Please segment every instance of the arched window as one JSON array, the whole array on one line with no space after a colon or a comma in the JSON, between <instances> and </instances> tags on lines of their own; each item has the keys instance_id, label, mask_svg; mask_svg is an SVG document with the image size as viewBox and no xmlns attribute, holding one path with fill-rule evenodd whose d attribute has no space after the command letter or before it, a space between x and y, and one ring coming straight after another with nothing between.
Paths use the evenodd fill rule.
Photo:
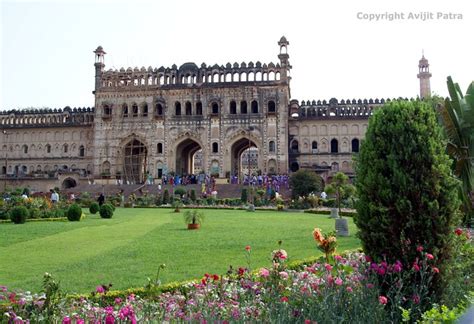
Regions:
<instances>
[{"instance_id":1,"label":"arched window","mask_svg":"<svg viewBox=\"0 0 474 324\"><path fill-rule=\"evenodd\" d=\"M356 138L355 137L352 141L352 152L356 153L359 152L359 140Z\"/></svg>"},{"instance_id":2,"label":"arched window","mask_svg":"<svg viewBox=\"0 0 474 324\"><path fill-rule=\"evenodd\" d=\"M163 145L162 143L158 143L157 146L157 152L158 154L162 154L163 152Z\"/></svg>"},{"instance_id":3,"label":"arched window","mask_svg":"<svg viewBox=\"0 0 474 324\"><path fill-rule=\"evenodd\" d=\"M217 115L219 112L219 107L218 103L214 102L213 104L212 102L212 108L211 112L213 115Z\"/></svg>"},{"instance_id":4,"label":"arched window","mask_svg":"<svg viewBox=\"0 0 474 324\"><path fill-rule=\"evenodd\" d=\"M240 106L240 113L243 114L247 114L247 102L245 101L241 101Z\"/></svg>"},{"instance_id":5,"label":"arched window","mask_svg":"<svg viewBox=\"0 0 474 324\"><path fill-rule=\"evenodd\" d=\"M276 105L274 101L272 100L268 102L268 112L271 113L275 113L276 111Z\"/></svg>"},{"instance_id":6,"label":"arched window","mask_svg":"<svg viewBox=\"0 0 474 324\"><path fill-rule=\"evenodd\" d=\"M175 102L175 114L176 116L180 116L181 114L181 106L180 102Z\"/></svg>"},{"instance_id":7,"label":"arched window","mask_svg":"<svg viewBox=\"0 0 474 324\"><path fill-rule=\"evenodd\" d=\"M67 153L68 151L68 145L66 144L64 144L63 149L64 153Z\"/></svg>"},{"instance_id":8,"label":"arched window","mask_svg":"<svg viewBox=\"0 0 474 324\"><path fill-rule=\"evenodd\" d=\"M212 145L212 152L214 153L218 153L218 143L216 142L215 141Z\"/></svg>"},{"instance_id":9,"label":"arched window","mask_svg":"<svg viewBox=\"0 0 474 324\"><path fill-rule=\"evenodd\" d=\"M230 104L230 114L236 114L237 112L237 108L236 103L235 101L231 101Z\"/></svg>"},{"instance_id":10,"label":"arched window","mask_svg":"<svg viewBox=\"0 0 474 324\"><path fill-rule=\"evenodd\" d=\"M269 144L269 151L270 153L274 153L275 151L275 143L274 141L270 141Z\"/></svg>"},{"instance_id":11,"label":"arched window","mask_svg":"<svg viewBox=\"0 0 474 324\"><path fill-rule=\"evenodd\" d=\"M111 116L111 109L108 105L104 105L103 107L103 111L104 117L108 117Z\"/></svg>"},{"instance_id":12,"label":"arched window","mask_svg":"<svg viewBox=\"0 0 474 324\"><path fill-rule=\"evenodd\" d=\"M128 117L129 111L128 113L128 108L127 104L124 104L122 107L122 116L124 117Z\"/></svg>"},{"instance_id":13,"label":"arched window","mask_svg":"<svg viewBox=\"0 0 474 324\"><path fill-rule=\"evenodd\" d=\"M82 144L79 148L79 155L80 157L84 157L85 155L85 149L83 145Z\"/></svg>"},{"instance_id":14,"label":"arched window","mask_svg":"<svg viewBox=\"0 0 474 324\"><path fill-rule=\"evenodd\" d=\"M332 139L331 142L331 153L338 153L338 140L336 139Z\"/></svg>"},{"instance_id":15,"label":"arched window","mask_svg":"<svg viewBox=\"0 0 474 324\"><path fill-rule=\"evenodd\" d=\"M291 150L293 153L297 153L299 150L299 144L297 140L293 140L291 144Z\"/></svg>"},{"instance_id":16,"label":"arched window","mask_svg":"<svg viewBox=\"0 0 474 324\"><path fill-rule=\"evenodd\" d=\"M142 115L143 117L147 117L148 115L148 105L145 103L143 106L143 110Z\"/></svg>"},{"instance_id":17,"label":"arched window","mask_svg":"<svg viewBox=\"0 0 474 324\"><path fill-rule=\"evenodd\" d=\"M257 114L259 111L258 105L257 101L253 100L251 103L251 110L253 114Z\"/></svg>"},{"instance_id":18,"label":"arched window","mask_svg":"<svg viewBox=\"0 0 474 324\"><path fill-rule=\"evenodd\" d=\"M191 102L187 101L185 104L185 114L189 116L190 115L192 115L192 107Z\"/></svg>"},{"instance_id":19,"label":"arched window","mask_svg":"<svg viewBox=\"0 0 474 324\"><path fill-rule=\"evenodd\" d=\"M318 145L316 141L313 141L312 144L312 153L317 153L318 149Z\"/></svg>"},{"instance_id":20,"label":"arched window","mask_svg":"<svg viewBox=\"0 0 474 324\"><path fill-rule=\"evenodd\" d=\"M196 104L196 115L202 115L202 104L199 100Z\"/></svg>"},{"instance_id":21,"label":"arched window","mask_svg":"<svg viewBox=\"0 0 474 324\"><path fill-rule=\"evenodd\" d=\"M48 144L45 146L46 152L47 153L51 153L51 146L52 145Z\"/></svg>"},{"instance_id":22,"label":"arched window","mask_svg":"<svg viewBox=\"0 0 474 324\"><path fill-rule=\"evenodd\" d=\"M27 145L23 145L23 153L26 154L28 153L28 146Z\"/></svg>"},{"instance_id":23,"label":"arched window","mask_svg":"<svg viewBox=\"0 0 474 324\"><path fill-rule=\"evenodd\" d=\"M290 168L291 171L294 172L298 171L299 169L299 164L296 162L292 162Z\"/></svg>"},{"instance_id":24,"label":"arched window","mask_svg":"<svg viewBox=\"0 0 474 324\"><path fill-rule=\"evenodd\" d=\"M163 105L161 103L157 103L155 109L156 107L155 112L155 114L158 116L162 116L163 114Z\"/></svg>"},{"instance_id":25,"label":"arched window","mask_svg":"<svg viewBox=\"0 0 474 324\"><path fill-rule=\"evenodd\" d=\"M133 104L132 107L133 118L134 117L138 117L139 113L138 106L137 104Z\"/></svg>"}]
</instances>

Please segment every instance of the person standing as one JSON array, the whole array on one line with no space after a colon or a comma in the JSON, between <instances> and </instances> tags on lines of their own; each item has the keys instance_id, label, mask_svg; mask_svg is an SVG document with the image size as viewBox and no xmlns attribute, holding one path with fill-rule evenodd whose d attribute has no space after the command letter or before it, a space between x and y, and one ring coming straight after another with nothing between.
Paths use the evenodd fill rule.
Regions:
<instances>
[{"instance_id":1,"label":"person standing","mask_svg":"<svg viewBox=\"0 0 474 324\"><path fill-rule=\"evenodd\" d=\"M59 201L59 195L55 190L51 190L51 198L50 198L52 203L55 204Z\"/></svg>"},{"instance_id":2,"label":"person standing","mask_svg":"<svg viewBox=\"0 0 474 324\"><path fill-rule=\"evenodd\" d=\"M105 197L103 193L101 193L98 198L97 200L100 207L101 206L103 205L105 201Z\"/></svg>"}]
</instances>

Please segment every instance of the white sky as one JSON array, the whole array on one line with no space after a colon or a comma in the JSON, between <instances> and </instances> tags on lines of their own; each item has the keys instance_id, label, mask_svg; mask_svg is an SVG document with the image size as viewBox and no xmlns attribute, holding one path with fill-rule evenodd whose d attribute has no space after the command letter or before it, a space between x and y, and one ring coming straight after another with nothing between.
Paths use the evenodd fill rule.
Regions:
<instances>
[{"instance_id":1,"label":"white sky","mask_svg":"<svg viewBox=\"0 0 474 324\"><path fill-rule=\"evenodd\" d=\"M279 50L277 43L283 34L290 42L288 49L292 69L291 94L293 99L306 100L377 98L415 97L419 94L418 63L423 48L432 73L431 88L434 93L447 96L445 79L450 74L464 91L474 78L473 41L474 20L471 0L446 1L434 0L373 1L259 0L224 1L196 0L115 1L111 0L61 1L15 1L1 0L1 75L0 110L30 107L49 107L53 108L93 106L94 68L94 49L101 44L107 53L105 59L106 69L134 66L170 67L188 62L224 65L228 62L277 62ZM358 13L405 13L405 19L395 20L369 21L356 18ZM415 13L426 12L433 13L433 20L407 19L409 12ZM437 19L437 12L463 14L463 20Z\"/></svg>"}]
</instances>

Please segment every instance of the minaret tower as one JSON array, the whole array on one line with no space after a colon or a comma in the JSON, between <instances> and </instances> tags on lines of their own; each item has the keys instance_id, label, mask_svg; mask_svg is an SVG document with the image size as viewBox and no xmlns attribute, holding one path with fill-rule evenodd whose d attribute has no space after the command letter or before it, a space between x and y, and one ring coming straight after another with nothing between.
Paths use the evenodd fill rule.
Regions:
<instances>
[{"instance_id":1,"label":"minaret tower","mask_svg":"<svg viewBox=\"0 0 474 324\"><path fill-rule=\"evenodd\" d=\"M430 78L432 75L429 71L429 65L428 60L424 57L424 53L423 53L418 65L419 69L419 72L417 76L420 80L420 98L429 98L431 95L430 82Z\"/></svg>"},{"instance_id":2,"label":"minaret tower","mask_svg":"<svg viewBox=\"0 0 474 324\"><path fill-rule=\"evenodd\" d=\"M98 46L96 50L94 51L95 55L95 90L93 93L99 89L101 85L101 77L105 66L104 61L104 55L107 53L103 50L102 46Z\"/></svg>"},{"instance_id":3,"label":"minaret tower","mask_svg":"<svg viewBox=\"0 0 474 324\"><path fill-rule=\"evenodd\" d=\"M278 57L280 60L281 70L281 74L280 76L281 80L287 81L288 83L291 78L289 75L289 71L291 68L291 66L289 62L289 56L287 52L287 47L289 44L285 36L282 36L278 43L280 47L280 55L279 53Z\"/></svg>"}]
</instances>

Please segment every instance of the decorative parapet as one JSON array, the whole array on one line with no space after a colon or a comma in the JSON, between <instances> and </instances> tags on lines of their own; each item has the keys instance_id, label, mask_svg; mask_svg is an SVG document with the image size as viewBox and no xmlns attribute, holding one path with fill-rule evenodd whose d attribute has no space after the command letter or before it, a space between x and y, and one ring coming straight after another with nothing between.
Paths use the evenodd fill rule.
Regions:
<instances>
[{"instance_id":1,"label":"decorative parapet","mask_svg":"<svg viewBox=\"0 0 474 324\"><path fill-rule=\"evenodd\" d=\"M204 62L199 68L195 63L190 62L182 65L178 68L175 64L170 68L166 68L162 67L153 69L152 67L133 68L103 71L101 75L100 86L100 90L129 87L149 87L168 88L198 85L198 86L228 83L243 83L247 82L278 83L282 82L283 69L279 63L276 64L272 63L266 64L249 62L248 64L244 62L240 64L236 63L232 64L207 66Z\"/></svg>"},{"instance_id":2,"label":"decorative parapet","mask_svg":"<svg viewBox=\"0 0 474 324\"><path fill-rule=\"evenodd\" d=\"M0 127L3 128L52 127L77 126L92 126L94 119L94 107L80 108L71 108L67 106L63 109L49 109L51 108L33 109L35 108L16 110L0 111Z\"/></svg>"},{"instance_id":3,"label":"decorative parapet","mask_svg":"<svg viewBox=\"0 0 474 324\"><path fill-rule=\"evenodd\" d=\"M387 102L395 100L408 100L412 101L420 99L397 98L399 99L363 99L342 100L338 101L335 97L328 101L324 100L301 101L301 104L296 100L292 100L290 103L291 118L296 119L368 119L376 109L382 106Z\"/></svg>"}]
</instances>

